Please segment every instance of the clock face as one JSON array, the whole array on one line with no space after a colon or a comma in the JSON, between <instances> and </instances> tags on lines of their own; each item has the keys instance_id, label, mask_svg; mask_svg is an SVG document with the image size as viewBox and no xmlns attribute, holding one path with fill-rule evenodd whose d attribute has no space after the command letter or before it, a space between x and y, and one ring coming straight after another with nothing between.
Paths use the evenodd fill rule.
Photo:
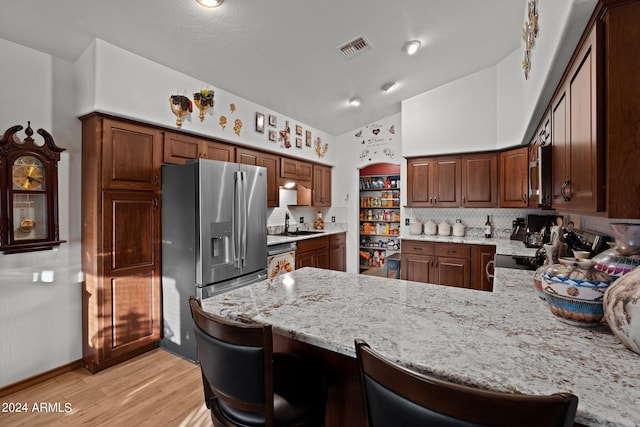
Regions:
<instances>
[{"instance_id":1,"label":"clock face","mask_svg":"<svg viewBox=\"0 0 640 427\"><path fill-rule=\"evenodd\" d=\"M45 176L43 164L36 158L32 156L23 156L18 158L17 158L13 165L12 177L13 181L14 189L21 190L43 190L45 186Z\"/></svg>"}]
</instances>

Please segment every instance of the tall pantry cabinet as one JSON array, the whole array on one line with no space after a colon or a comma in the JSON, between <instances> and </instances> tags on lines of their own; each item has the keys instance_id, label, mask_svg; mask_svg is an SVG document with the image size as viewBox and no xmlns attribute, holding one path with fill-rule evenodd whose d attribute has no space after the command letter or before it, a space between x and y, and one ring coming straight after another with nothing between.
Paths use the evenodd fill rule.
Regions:
<instances>
[{"instance_id":1,"label":"tall pantry cabinet","mask_svg":"<svg viewBox=\"0 0 640 427\"><path fill-rule=\"evenodd\" d=\"M156 346L161 331L160 290L161 273L160 264L160 178L163 149L162 132L155 128L97 114L91 114L82 118L82 261L85 278L83 290L83 357L86 368L94 373Z\"/></svg>"}]
</instances>

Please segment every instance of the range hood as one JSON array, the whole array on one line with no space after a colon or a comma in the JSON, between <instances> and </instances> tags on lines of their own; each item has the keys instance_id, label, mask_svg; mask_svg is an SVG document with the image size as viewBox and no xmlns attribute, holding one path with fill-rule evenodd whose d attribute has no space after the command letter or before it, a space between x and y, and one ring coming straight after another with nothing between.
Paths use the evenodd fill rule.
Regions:
<instances>
[{"instance_id":1,"label":"range hood","mask_svg":"<svg viewBox=\"0 0 640 427\"><path fill-rule=\"evenodd\" d=\"M286 179L281 179L279 183L279 187L290 190L296 190L296 204L288 204L288 206L311 206L311 181L302 181Z\"/></svg>"}]
</instances>

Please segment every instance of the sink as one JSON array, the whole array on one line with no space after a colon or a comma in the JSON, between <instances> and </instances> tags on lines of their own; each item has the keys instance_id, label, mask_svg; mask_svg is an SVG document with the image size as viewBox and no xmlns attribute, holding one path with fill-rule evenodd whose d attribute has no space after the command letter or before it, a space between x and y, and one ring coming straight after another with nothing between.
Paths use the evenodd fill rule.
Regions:
<instances>
[{"instance_id":1,"label":"sink","mask_svg":"<svg viewBox=\"0 0 640 427\"><path fill-rule=\"evenodd\" d=\"M322 231L301 230L297 230L297 231L284 232L276 234L274 235L279 236L285 236L289 237L304 236L309 235L320 234L324 232Z\"/></svg>"}]
</instances>

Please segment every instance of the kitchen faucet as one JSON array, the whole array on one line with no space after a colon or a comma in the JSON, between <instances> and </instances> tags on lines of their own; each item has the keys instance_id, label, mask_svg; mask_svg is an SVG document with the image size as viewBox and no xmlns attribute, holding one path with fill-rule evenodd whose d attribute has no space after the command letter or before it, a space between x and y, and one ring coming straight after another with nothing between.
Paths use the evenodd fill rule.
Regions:
<instances>
[{"instance_id":1,"label":"kitchen faucet","mask_svg":"<svg viewBox=\"0 0 640 427\"><path fill-rule=\"evenodd\" d=\"M285 215L285 219L284 232L287 233L288 233L289 229L289 224L290 216L289 212L286 212Z\"/></svg>"}]
</instances>

